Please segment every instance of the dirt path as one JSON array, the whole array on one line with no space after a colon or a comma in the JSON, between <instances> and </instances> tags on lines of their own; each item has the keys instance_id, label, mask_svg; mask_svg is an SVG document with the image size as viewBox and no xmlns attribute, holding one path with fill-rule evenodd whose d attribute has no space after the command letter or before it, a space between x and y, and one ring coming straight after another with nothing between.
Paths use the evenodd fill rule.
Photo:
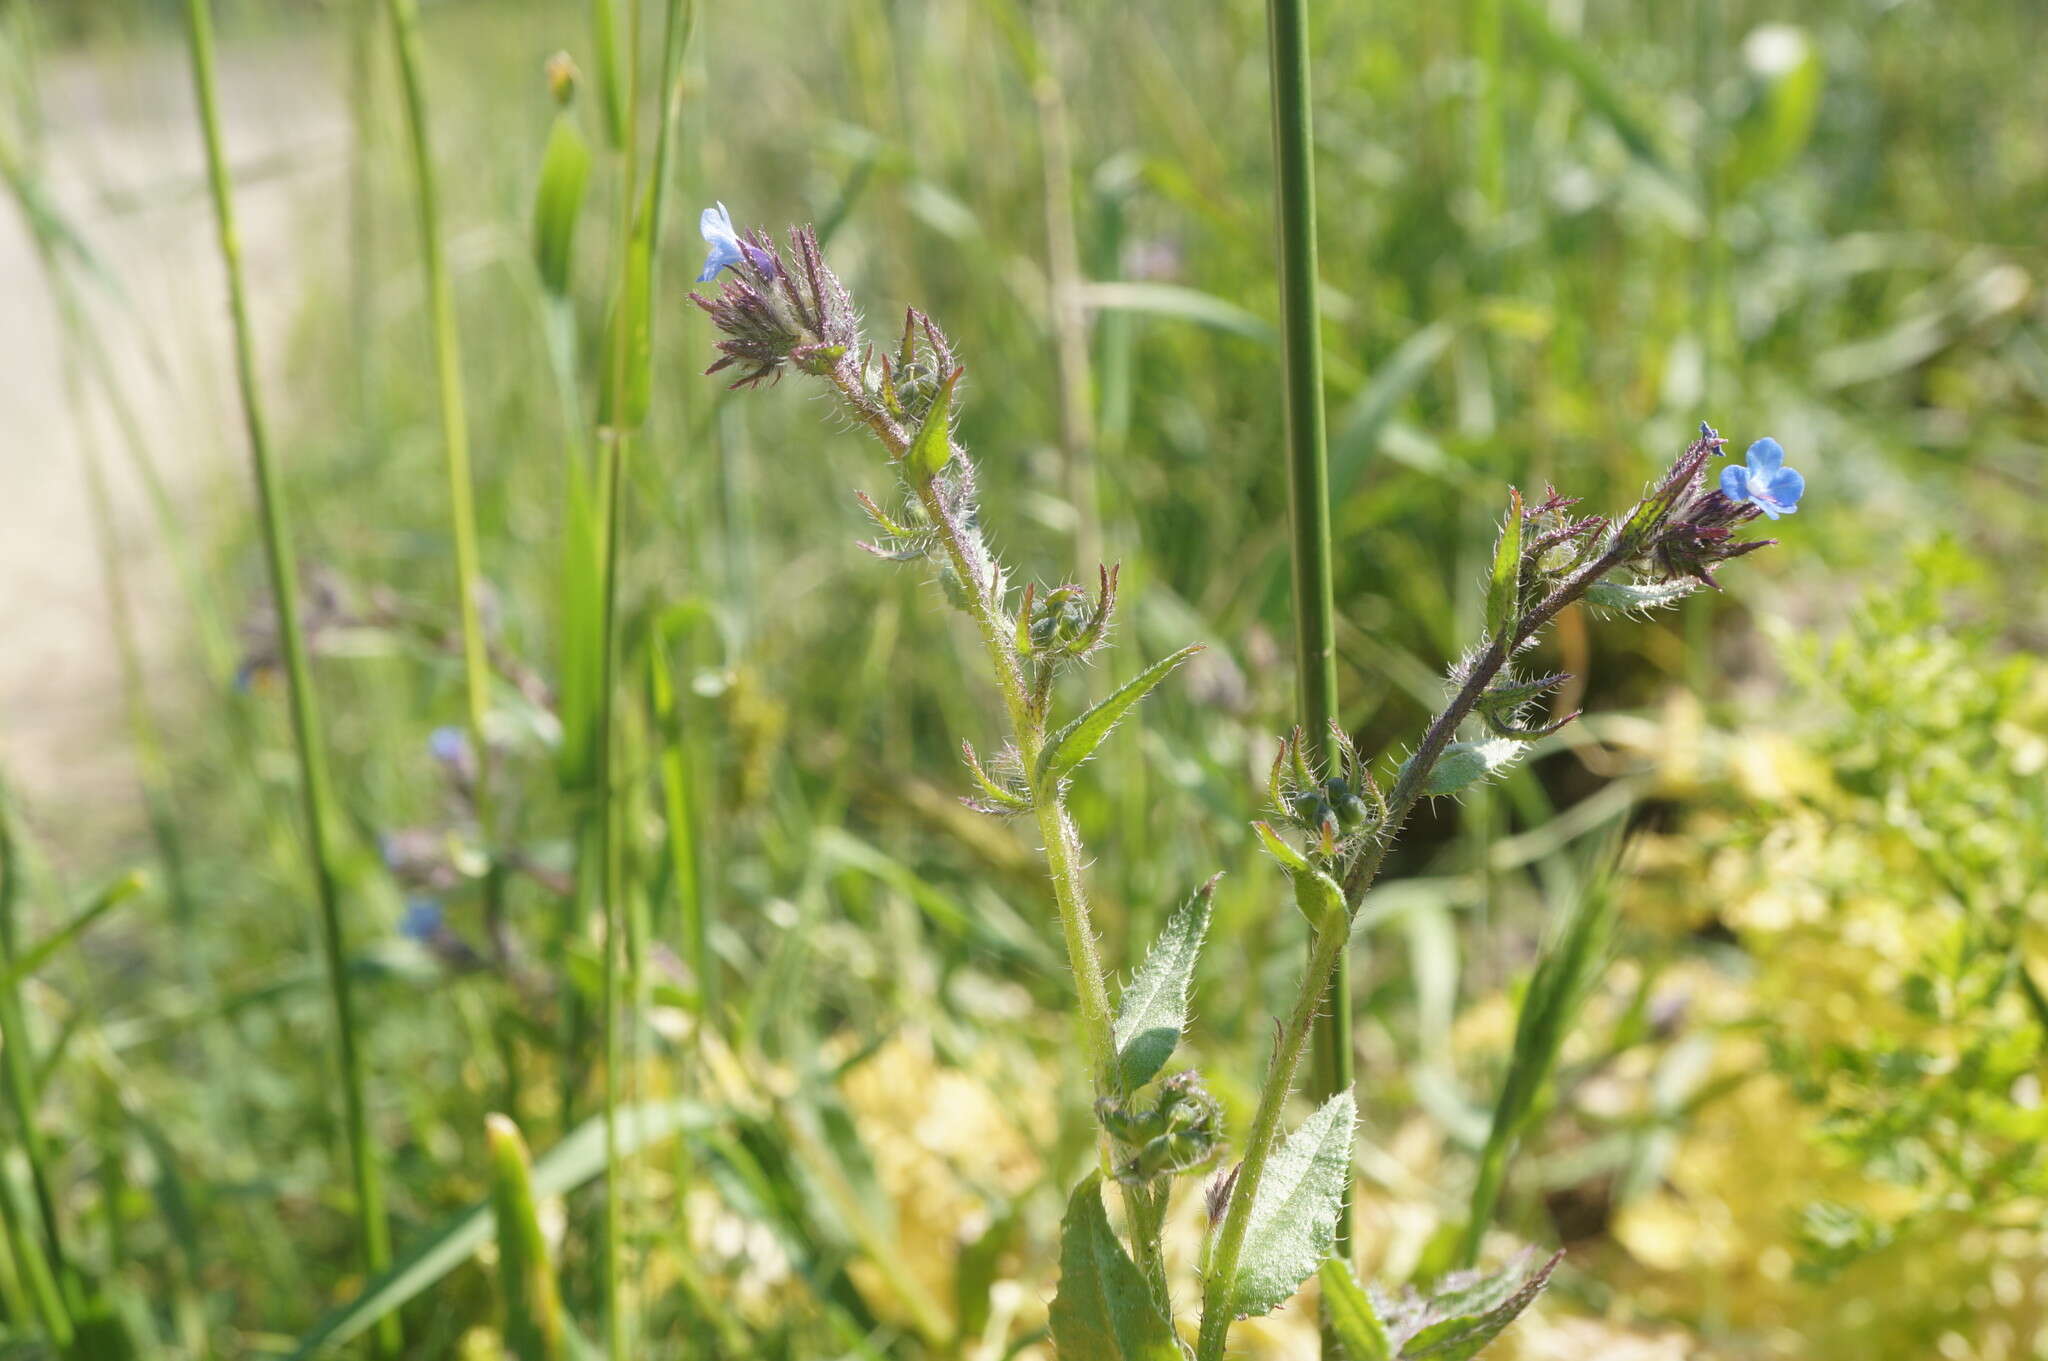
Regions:
<instances>
[{"instance_id":1,"label":"dirt path","mask_svg":"<svg viewBox=\"0 0 2048 1361\"><path fill-rule=\"evenodd\" d=\"M94 440L114 474L119 530L161 723L179 723L178 695L202 680L168 672L190 620L132 462L97 394L83 423L69 410L62 376L59 322L26 228L9 206L0 207L0 749L0 764L58 851L83 850L134 827L135 797L108 614L81 462L85 439ZM225 309L184 52L172 43L48 58L40 71L44 137L39 157L53 199L118 282L90 287L92 311L182 519L202 534L209 514L247 511L243 445L232 394ZM279 362L285 330L310 271L340 268L348 131L337 54L296 39L228 46L221 55L223 117L230 157L238 169L241 234L273 405L286 399Z\"/></svg>"}]
</instances>

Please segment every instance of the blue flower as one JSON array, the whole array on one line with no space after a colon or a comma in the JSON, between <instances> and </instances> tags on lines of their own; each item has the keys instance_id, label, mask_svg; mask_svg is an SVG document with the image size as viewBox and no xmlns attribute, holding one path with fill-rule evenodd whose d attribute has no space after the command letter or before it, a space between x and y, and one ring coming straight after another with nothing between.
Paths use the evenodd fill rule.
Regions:
<instances>
[{"instance_id":1,"label":"blue flower","mask_svg":"<svg viewBox=\"0 0 2048 1361\"><path fill-rule=\"evenodd\" d=\"M743 245L735 231L725 206L721 202L702 212L700 219L700 233L709 247L706 263L696 280L701 283L711 281L722 269L739 264L746 256Z\"/></svg>"},{"instance_id":2,"label":"blue flower","mask_svg":"<svg viewBox=\"0 0 2048 1361\"><path fill-rule=\"evenodd\" d=\"M431 755L438 761L447 766L459 768L467 766L471 759L467 735L460 727L442 726L434 729L429 735L428 746Z\"/></svg>"},{"instance_id":3,"label":"blue flower","mask_svg":"<svg viewBox=\"0 0 2048 1361\"><path fill-rule=\"evenodd\" d=\"M425 897L409 898L399 929L402 937L422 943L430 943L444 931L445 927L443 908L437 900Z\"/></svg>"},{"instance_id":4,"label":"blue flower","mask_svg":"<svg viewBox=\"0 0 2048 1361\"><path fill-rule=\"evenodd\" d=\"M1783 466L1783 450L1774 439L1766 437L1753 443L1746 452L1747 468L1731 465L1723 468L1720 485L1723 495L1738 503L1753 503L1771 519L1795 512L1804 489L1804 478L1796 470Z\"/></svg>"}]
</instances>

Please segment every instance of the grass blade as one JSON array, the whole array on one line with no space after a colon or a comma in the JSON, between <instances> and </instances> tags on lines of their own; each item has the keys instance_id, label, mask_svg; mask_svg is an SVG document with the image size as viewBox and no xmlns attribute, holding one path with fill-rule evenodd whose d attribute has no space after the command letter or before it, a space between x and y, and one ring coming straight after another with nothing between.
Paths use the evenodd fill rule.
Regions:
<instances>
[{"instance_id":1,"label":"grass blade","mask_svg":"<svg viewBox=\"0 0 2048 1361\"><path fill-rule=\"evenodd\" d=\"M303 1361L359 1337L470 1259L481 1245L498 1235L498 1222L491 1203L484 1200L447 1221L387 1270L368 1283L356 1298L328 1315L300 1340L289 1361ZM600 1115L585 1122L532 1166L531 1193L536 1200L563 1195L602 1174L606 1163L605 1118ZM713 1113L691 1102L677 1101L622 1108L617 1111L618 1153L631 1154L686 1131L712 1127Z\"/></svg>"},{"instance_id":2,"label":"grass blade","mask_svg":"<svg viewBox=\"0 0 2048 1361\"><path fill-rule=\"evenodd\" d=\"M347 967L338 878L330 838L333 822L322 727L301 620L293 538L276 471L256 375L254 338L248 312L230 180L221 133L210 0L186 0L187 32L219 251L226 279L239 395L257 498L264 553L283 652L305 826L307 867L315 887L341 1076L355 1193L359 1249L365 1268L373 1272L383 1269L391 1257L380 1170L369 1127L364 1065L357 1044L358 1028ZM395 1317L380 1332L381 1345L394 1351L401 1340Z\"/></svg>"}]
</instances>

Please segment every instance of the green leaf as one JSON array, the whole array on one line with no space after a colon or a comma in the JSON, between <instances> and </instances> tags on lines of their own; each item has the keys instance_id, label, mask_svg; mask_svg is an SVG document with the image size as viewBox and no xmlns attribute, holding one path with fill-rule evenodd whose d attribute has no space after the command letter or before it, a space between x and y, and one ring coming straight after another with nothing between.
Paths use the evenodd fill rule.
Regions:
<instances>
[{"instance_id":1,"label":"green leaf","mask_svg":"<svg viewBox=\"0 0 2048 1361\"><path fill-rule=\"evenodd\" d=\"M4 973L0 973L0 988L11 989L34 974L56 954L111 909L141 892L147 882L142 874L132 871L111 882L90 902L65 924L21 954Z\"/></svg>"},{"instance_id":2,"label":"green leaf","mask_svg":"<svg viewBox=\"0 0 2048 1361\"><path fill-rule=\"evenodd\" d=\"M1146 1283L1110 1227L1101 1200L1099 1174L1090 1174L1075 1190L1069 1202L1061 1232L1060 1283L1050 1311L1050 1329L1059 1361L1181 1361L1181 1352L1171 1325L1154 1303Z\"/></svg>"},{"instance_id":3,"label":"green leaf","mask_svg":"<svg viewBox=\"0 0 2048 1361\"><path fill-rule=\"evenodd\" d=\"M1522 548L1523 505L1519 490L1511 487L1508 514L1497 543L1490 578L1486 604L1486 627L1489 635L1498 635L1514 618L1519 607Z\"/></svg>"},{"instance_id":4,"label":"green leaf","mask_svg":"<svg viewBox=\"0 0 2048 1361\"><path fill-rule=\"evenodd\" d=\"M1666 582L1595 582L1586 591L1585 600L1590 605L1634 612L1673 605L1698 590L1697 584L1688 580L1675 580Z\"/></svg>"},{"instance_id":5,"label":"green leaf","mask_svg":"<svg viewBox=\"0 0 2048 1361\"><path fill-rule=\"evenodd\" d=\"M1526 751L1529 743L1507 738L1491 738L1479 741L1458 741L1448 745L1423 781L1421 793L1426 796L1442 796L1454 794L1507 768ZM1401 773L1406 774L1408 763L1404 763Z\"/></svg>"},{"instance_id":6,"label":"green leaf","mask_svg":"<svg viewBox=\"0 0 2048 1361\"><path fill-rule=\"evenodd\" d=\"M1264 1315L1287 1301L1331 1252L1341 1200L1350 1177L1355 1109L1352 1092L1348 1088L1334 1096L1307 1119L1268 1160L1251 1208L1237 1277L1228 1296L1233 1317Z\"/></svg>"},{"instance_id":7,"label":"green leaf","mask_svg":"<svg viewBox=\"0 0 2048 1361\"><path fill-rule=\"evenodd\" d=\"M1326 930L1345 929L1348 919L1342 887L1322 870L1312 868L1292 876L1296 906L1311 926L1319 933Z\"/></svg>"},{"instance_id":8,"label":"green leaf","mask_svg":"<svg viewBox=\"0 0 2048 1361\"><path fill-rule=\"evenodd\" d=\"M1385 360L1376 365L1370 378L1356 393L1334 423L1329 455L1332 505L1340 506L1347 500L1370 455L1378 448L1381 436L1404 401L1427 376L1461 330L1461 323L1448 318L1437 320L1406 337Z\"/></svg>"},{"instance_id":9,"label":"green leaf","mask_svg":"<svg viewBox=\"0 0 2048 1361\"><path fill-rule=\"evenodd\" d=\"M1313 866L1302 853L1264 821L1254 821L1251 825L1266 851L1291 875L1312 871Z\"/></svg>"},{"instance_id":10,"label":"green leaf","mask_svg":"<svg viewBox=\"0 0 2048 1361\"><path fill-rule=\"evenodd\" d=\"M498 1228L500 1290L503 1309L503 1340L506 1351L518 1361L564 1361L568 1353L562 1308L539 1218L527 1148L514 1122L494 1112L485 1119L492 1178L491 1198Z\"/></svg>"},{"instance_id":11,"label":"green leaf","mask_svg":"<svg viewBox=\"0 0 2048 1361\"><path fill-rule=\"evenodd\" d=\"M964 370L957 368L941 382L932 403L904 458L912 479L919 484L928 481L949 463L952 456L951 417L954 392Z\"/></svg>"},{"instance_id":12,"label":"green leaf","mask_svg":"<svg viewBox=\"0 0 2048 1361\"><path fill-rule=\"evenodd\" d=\"M476 1204L446 1222L386 1271L369 1281L353 1300L328 1314L300 1340L289 1361L302 1361L350 1341L429 1288L473 1256L477 1248L497 1235L496 1217L488 1202ZM561 1195L601 1174L606 1163L602 1115L588 1119L533 1166L532 1193L539 1198ZM619 1155L625 1156L686 1130L713 1126L712 1114L696 1102L679 1101L622 1107L616 1112Z\"/></svg>"},{"instance_id":13,"label":"green leaf","mask_svg":"<svg viewBox=\"0 0 2048 1361\"><path fill-rule=\"evenodd\" d=\"M1222 298L1185 286L1165 283L1163 282L1094 282L1081 285L1077 291L1082 304L1093 310L1142 313L1193 323L1267 344L1277 343L1278 335L1272 323Z\"/></svg>"},{"instance_id":14,"label":"green leaf","mask_svg":"<svg viewBox=\"0 0 2048 1361\"><path fill-rule=\"evenodd\" d=\"M1776 173L1791 163L1807 145L1816 121L1826 71L1816 44L1804 29L1774 22L1752 30L1741 46L1753 95L1752 103L1732 129L1719 192L1731 198L1753 183Z\"/></svg>"},{"instance_id":15,"label":"green leaf","mask_svg":"<svg viewBox=\"0 0 2048 1361\"><path fill-rule=\"evenodd\" d=\"M1078 718L1061 729L1048 741L1039 758L1035 783L1042 792L1062 780L1090 756L1121 719L1141 698L1204 646L1195 643L1159 661Z\"/></svg>"},{"instance_id":16,"label":"green leaf","mask_svg":"<svg viewBox=\"0 0 2048 1361\"><path fill-rule=\"evenodd\" d=\"M573 114L566 109L556 114L542 160L535 198L533 224L535 261L544 287L557 298L567 296L574 239L591 169L592 155Z\"/></svg>"},{"instance_id":17,"label":"green leaf","mask_svg":"<svg viewBox=\"0 0 2048 1361\"><path fill-rule=\"evenodd\" d=\"M1423 1314L1428 1321L1405 1341L1399 1354L1401 1361L1468 1361L1491 1343L1541 1294L1562 1256L1561 1250L1524 1280L1519 1263L1474 1283L1441 1293L1429 1301Z\"/></svg>"},{"instance_id":18,"label":"green leaf","mask_svg":"<svg viewBox=\"0 0 2048 1361\"><path fill-rule=\"evenodd\" d=\"M1310 925L1318 931L1349 921L1342 887L1264 821L1255 821L1252 825L1264 848L1283 867L1293 886L1296 905Z\"/></svg>"},{"instance_id":19,"label":"green leaf","mask_svg":"<svg viewBox=\"0 0 2048 1361\"><path fill-rule=\"evenodd\" d=\"M1342 1348L1346 1361L1393 1361L1395 1354L1392 1343L1367 1293L1356 1280L1348 1263L1337 1257L1330 1257L1323 1262L1319 1272L1324 1318Z\"/></svg>"},{"instance_id":20,"label":"green leaf","mask_svg":"<svg viewBox=\"0 0 2048 1361\"><path fill-rule=\"evenodd\" d=\"M1209 923L1216 879L1212 878L1201 886L1173 913L1118 1001L1113 1031L1121 1088L1127 1093L1150 1081L1169 1061L1185 1029L1190 982Z\"/></svg>"}]
</instances>

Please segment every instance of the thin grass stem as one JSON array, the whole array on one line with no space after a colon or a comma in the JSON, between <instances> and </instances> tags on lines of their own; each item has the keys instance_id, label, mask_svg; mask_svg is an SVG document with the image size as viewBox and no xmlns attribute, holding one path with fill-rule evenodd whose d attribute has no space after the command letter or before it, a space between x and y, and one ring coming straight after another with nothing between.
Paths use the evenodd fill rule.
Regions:
<instances>
[{"instance_id":1,"label":"thin grass stem","mask_svg":"<svg viewBox=\"0 0 2048 1361\"><path fill-rule=\"evenodd\" d=\"M327 981L336 1035L354 1186L359 1248L364 1270L373 1275L389 1267L390 1247L379 1164L370 1131L364 1065L359 1046L331 836L331 798L317 697L313 690L308 650L301 625L293 537L273 458L255 368L254 336L249 318L230 179L220 126L212 23L208 0L188 0L186 9L189 44L219 250L226 276L238 388L258 506L258 515L283 657L305 825L307 867L315 888ZM378 1336L381 1349L394 1353L403 1341L395 1313L380 1322Z\"/></svg>"},{"instance_id":2,"label":"thin grass stem","mask_svg":"<svg viewBox=\"0 0 2048 1361\"><path fill-rule=\"evenodd\" d=\"M490 703L491 669L481 616L483 589L458 328L452 282L448 270L423 79L417 0L387 0L387 11L393 31L415 183L417 219L437 380L437 395L449 491L465 687L465 724L476 770L471 785L479 828L492 868L485 873L487 926L495 940L500 934L502 875L497 872L498 849L486 719Z\"/></svg>"},{"instance_id":3,"label":"thin grass stem","mask_svg":"<svg viewBox=\"0 0 2048 1361\"><path fill-rule=\"evenodd\" d=\"M610 67L607 98L615 92L624 116L616 138L617 187L614 290L607 344L606 401L600 404L611 424L597 433L600 450L599 498L603 519L600 578L602 590L596 817L600 865L603 924L600 1034L603 1052L603 1124L605 1169L599 1275L608 1361L625 1361L628 1333L621 1281L622 1183L617 1117L620 1082L620 956L624 926L622 849L620 845L616 758L620 656L618 609L624 487L630 456L629 396L631 349L627 336L633 284L632 256L636 201L639 3L633 0L624 68ZM608 36L613 19L609 0L599 0L600 32Z\"/></svg>"}]
</instances>

